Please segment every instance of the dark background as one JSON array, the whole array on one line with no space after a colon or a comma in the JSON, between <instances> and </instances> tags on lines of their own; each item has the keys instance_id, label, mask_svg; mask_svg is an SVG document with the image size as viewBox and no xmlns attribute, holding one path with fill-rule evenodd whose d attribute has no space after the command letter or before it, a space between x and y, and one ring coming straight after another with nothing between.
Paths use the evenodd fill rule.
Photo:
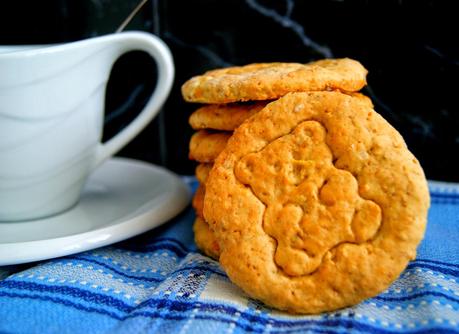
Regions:
<instances>
[{"instance_id":1,"label":"dark background","mask_svg":"<svg viewBox=\"0 0 459 334\"><path fill-rule=\"evenodd\" d=\"M363 92L372 98L377 111L402 133L410 149L419 158L429 179L452 181L459 181L459 94L458 90L459 64L458 20L454 1L376 1L318 0L314 1L214 0L153 0L148 3L125 30L149 31L161 37L172 50L176 67L176 78L173 91L161 113L137 138L118 154L163 165L180 174L193 174L195 164L187 159L189 137L193 134L187 123L189 115L197 106L183 102L179 87L190 77L212 68L253 62L280 61L306 62L326 57L350 57L361 61L369 70L369 85ZM64 1L37 1L5 2L0 5L0 44L60 43L112 33L140 0L84 0ZM107 91L105 140L124 127L144 104L155 84L155 64L144 53L134 52L124 56L115 64Z\"/></svg>"}]
</instances>

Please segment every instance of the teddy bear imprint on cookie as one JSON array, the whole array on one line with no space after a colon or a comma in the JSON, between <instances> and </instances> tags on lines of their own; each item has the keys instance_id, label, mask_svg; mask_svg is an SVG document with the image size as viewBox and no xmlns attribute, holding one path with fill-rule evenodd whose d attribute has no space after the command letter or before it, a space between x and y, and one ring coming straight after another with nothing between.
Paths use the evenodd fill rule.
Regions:
<instances>
[{"instance_id":1,"label":"teddy bear imprint on cookie","mask_svg":"<svg viewBox=\"0 0 459 334\"><path fill-rule=\"evenodd\" d=\"M277 245L274 256L274 261L287 275L294 276L309 275L319 268L325 254L342 243L363 243L376 236L381 223L381 209L375 202L363 198L359 195L357 179L348 171L336 168L333 164L333 155L326 141L326 130L320 122L312 120L300 123L292 132L273 141L260 151L246 155L236 164L235 173L238 180L251 188L253 193L266 207L263 219L263 230L276 240Z\"/></svg>"}]
</instances>

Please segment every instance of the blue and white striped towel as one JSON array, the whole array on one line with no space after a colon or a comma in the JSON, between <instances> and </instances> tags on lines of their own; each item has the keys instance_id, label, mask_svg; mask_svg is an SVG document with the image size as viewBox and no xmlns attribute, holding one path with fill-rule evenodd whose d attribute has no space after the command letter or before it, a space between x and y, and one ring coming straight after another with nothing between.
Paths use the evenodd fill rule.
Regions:
<instances>
[{"instance_id":1,"label":"blue and white striped towel","mask_svg":"<svg viewBox=\"0 0 459 334\"><path fill-rule=\"evenodd\" d=\"M385 292L354 307L316 316L294 316L272 310L249 298L229 281L217 262L199 254L193 241L192 229L193 211L189 209L162 227L116 245L44 262L28 267L3 268L4 277L0 279L0 333L245 333L249 332L278 333L429 333L434 332L459 333L459 186L430 182L432 202L426 235L418 250L418 258L412 262L398 280Z\"/></svg>"}]
</instances>

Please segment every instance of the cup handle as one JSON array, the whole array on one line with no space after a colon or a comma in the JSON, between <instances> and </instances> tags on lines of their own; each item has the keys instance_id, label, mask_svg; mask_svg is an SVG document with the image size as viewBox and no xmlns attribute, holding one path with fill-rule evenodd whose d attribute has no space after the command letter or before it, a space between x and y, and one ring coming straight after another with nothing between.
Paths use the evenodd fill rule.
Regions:
<instances>
[{"instance_id":1,"label":"cup handle","mask_svg":"<svg viewBox=\"0 0 459 334\"><path fill-rule=\"evenodd\" d=\"M144 108L130 124L115 136L105 143L100 143L95 157L93 168L95 168L107 159L115 154L130 141L149 124L159 111L169 94L172 87L174 76L174 70L173 59L170 50L162 40L151 34L140 32L127 32L113 35L113 42L117 44L118 48L114 55L113 63L123 54L129 51L145 51L156 61L157 67L157 83L154 91Z\"/></svg>"}]
</instances>

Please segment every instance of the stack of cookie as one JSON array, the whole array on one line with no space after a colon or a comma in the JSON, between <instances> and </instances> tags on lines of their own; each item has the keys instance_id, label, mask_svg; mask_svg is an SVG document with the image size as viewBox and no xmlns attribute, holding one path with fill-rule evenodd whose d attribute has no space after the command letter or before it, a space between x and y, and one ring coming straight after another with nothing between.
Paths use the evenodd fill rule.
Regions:
<instances>
[{"instance_id":1,"label":"stack of cookie","mask_svg":"<svg viewBox=\"0 0 459 334\"><path fill-rule=\"evenodd\" d=\"M265 107L269 102L290 92L340 89L351 92L359 90L366 84L366 69L359 63L350 59L326 59L307 64L285 63L265 63L214 70L193 78L186 82L181 89L186 101L206 104L195 111L189 118L189 123L196 132L191 138L189 148L189 158L198 162L196 169L196 175L199 185L192 202L196 215L194 226L195 240L198 247L207 255L217 260L220 252L218 244L204 219L203 210L206 180L215 160L225 147L234 130L246 120Z\"/></svg>"},{"instance_id":2,"label":"stack of cookie","mask_svg":"<svg viewBox=\"0 0 459 334\"><path fill-rule=\"evenodd\" d=\"M195 172L201 185L193 201L198 216L194 228L197 245L208 255L218 259L231 280L249 295L277 308L297 313L315 313L333 310L358 303L385 290L415 256L417 246L424 234L429 198L426 180L418 161L408 150L400 134L375 112L369 99L358 92L366 83L366 71L358 62L348 59L318 61L307 65L279 63L257 64L211 71L187 81L181 89L186 101L206 103L190 117L190 124L198 131L190 141L190 158L200 162Z\"/></svg>"}]
</instances>

